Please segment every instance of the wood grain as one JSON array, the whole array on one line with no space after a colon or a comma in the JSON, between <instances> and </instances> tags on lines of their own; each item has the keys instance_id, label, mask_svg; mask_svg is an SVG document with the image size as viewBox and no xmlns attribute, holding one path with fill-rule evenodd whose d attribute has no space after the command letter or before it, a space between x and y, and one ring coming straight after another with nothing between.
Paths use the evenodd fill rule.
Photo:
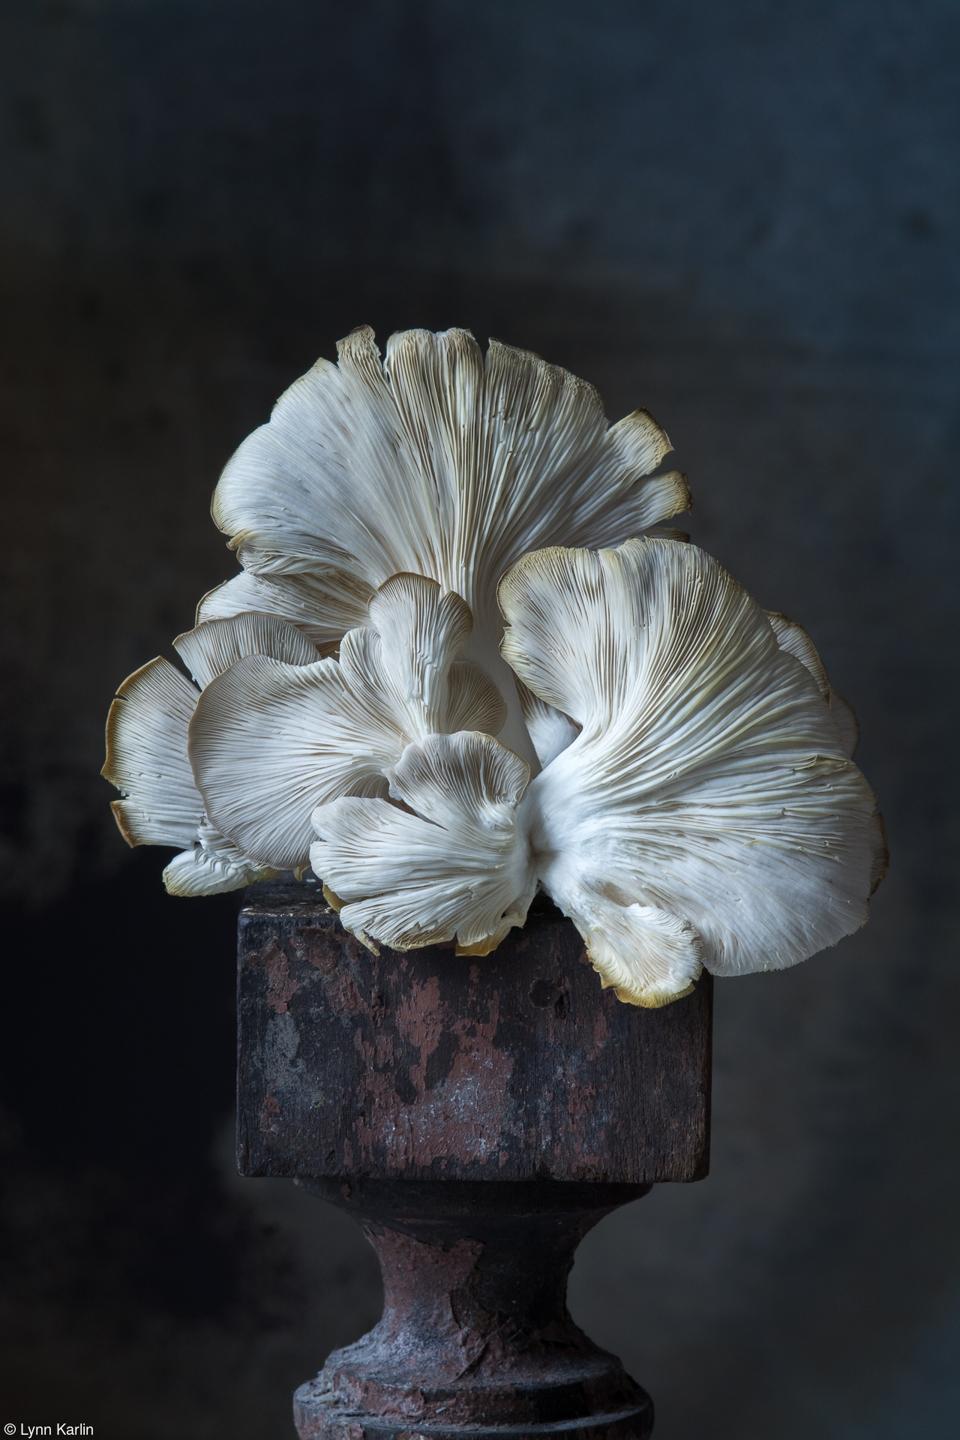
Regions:
<instances>
[{"instance_id":1,"label":"wood grain","mask_svg":"<svg viewBox=\"0 0 960 1440\"><path fill-rule=\"evenodd\" d=\"M246 1175L322 1178L488 1181L554 1180L638 1184L699 1179L708 1170L711 986L707 976L686 999L654 1012L627 1006L602 989L574 927L551 906L537 902L523 931L515 931L491 957L458 957L448 947L373 955L347 934L312 886L257 887L239 916L239 1168Z\"/></svg>"}]
</instances>

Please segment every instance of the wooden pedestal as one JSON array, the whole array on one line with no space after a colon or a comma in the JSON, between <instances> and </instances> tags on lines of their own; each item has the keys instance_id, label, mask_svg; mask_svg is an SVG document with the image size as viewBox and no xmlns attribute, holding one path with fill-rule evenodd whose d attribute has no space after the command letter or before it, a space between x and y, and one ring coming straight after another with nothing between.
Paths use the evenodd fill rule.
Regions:
<instances>
[{"instance_id":1,"label":"wooden pedestal","mask_svg":"<svg viewBox=\"0 0 960 1440\"><path fill-rule=\"evenodd\" d=\"M613 1357L599 1350L571 1321L565 1305L566 1280L580 1237L605 1214L663 1181L694 1181L707 1173L711 996L707 977L688 998L659 1011L637 1011L602 990L573 926L545 903L488 958L456 957L448 947L374 956L346 934L312 885L257 887L241 914L239 954L239 1165L243 1175L292 1177L353 1212L379 1255L385 1286L384 1317L369 1335L330 1356L319 1376L297 1390L294 1409L298 1435L343 1440L562 1435L571 1440L650 1435L652 1403Z\"/></svg>"}]
</instances>

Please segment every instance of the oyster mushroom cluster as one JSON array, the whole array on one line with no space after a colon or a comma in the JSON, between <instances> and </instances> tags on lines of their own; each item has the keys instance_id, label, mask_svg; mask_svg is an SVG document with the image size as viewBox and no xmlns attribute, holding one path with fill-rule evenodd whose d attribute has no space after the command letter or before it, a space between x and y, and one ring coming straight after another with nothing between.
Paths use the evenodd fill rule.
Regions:
<instances>
[{"instance_id":1,"label":"oyster mushroom cluster","mask_svg":"<svg viewBox=\"0 0 960 1440\"><path fill-rule=\"evenodd\" d=\"M715 559L662 526L690 504L685 477L662 465L671 448L665 432L641 409L610 426L594 387L532 354L492 341L485 353L467 331L396 333L382 358L371 330L362 327L291 387L228 463L214 495L213 517L239 558L240 573L201 599L195 627L172 642L183 668L157 657L123 682L108 714L105 775L121 793L113 812L128 843L175 846L163 883L173 895L215 894L284 872L315 872L346 929L366 943L403 949L453 941L460 953L488 954L524 917L541 888L576 925L602 982L628 1003L658 1007L687 993L704 969L720 976L787 967L858 929L885 862L875 798L851 758L857 728L803 629L758 605Z\"/></svg>"}]
</instances>

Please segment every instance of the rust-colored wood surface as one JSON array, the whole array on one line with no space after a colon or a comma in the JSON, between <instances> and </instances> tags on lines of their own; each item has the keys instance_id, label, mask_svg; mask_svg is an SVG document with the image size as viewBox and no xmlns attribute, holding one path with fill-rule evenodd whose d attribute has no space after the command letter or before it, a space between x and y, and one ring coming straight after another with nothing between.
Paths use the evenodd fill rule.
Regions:
<instances>
[{"instance_id":1,"label":"rust-colored wood surface","mask_svg":"<svg viewBox=\"0 0 960 1440\"><path fill-rule=\"evenodd\" d=\"M373 955L345 932L312 887L267 887L241 913L239 971L239 1163L242 1174L267 1176L482 1181L545 1179L644 1184L698 1179L706 1173L708 1154L711 994L709 976L688 997L660 1010L646 1011L619 1002L587 963L577 930L552 907L538 902L523 930L516 930L490 957L457 957L449 947Z\"/></svg>"},{"instance_id":2,"label":"rust-colored wood surface","mask_svg":"<svg viewBox=\"0 0 960 1440\"><path fill-rule=\"evenodd\" d=\"M329 1356L319 1375L295 1392L294 1417L300 1440L532 1440L647 1440L654 1414L648 1394L573 1324L566 1307L566 1283L576 1247L587 1230L613 1208L643 1196L653 1182L701 1178L708 1159L711 999L709 977L688 998L659 1011L637 1011L603 991L573 926L548 905L536 905L524 930L513 932L492 957L457 957L449 947L374 956L345 933L312 885L256 887L240 916L238 1163L247 1176L289 1176L354 1214L380 1258L385 1294L383 1319L368 1335Z\"/></svg>"},{"instance_id":3,"label":"rust-colored wood surface","mask_svg":"<svg viewBox=\"0 0 960 1440\"><path fill-rule=\"evenodd\" d=\"M566 1308L566 1283L576 1247L585 1232L614 1207L644 1195L647 1187L555 1182L425 1182L367 1181L354 1185L325 1182L318 1193L349 1208L360 1221L379 1258L384 1280L384 1313L379 1325L358 1341L330 1355L320 1374L295 1392L294 1415L300 1440L463 1440L514 1440L525 1435L581 1440L645 1440L654 1424L652 1400L613 1356L599 1349L573 1322Z\"/></svg>"}]
</instances>

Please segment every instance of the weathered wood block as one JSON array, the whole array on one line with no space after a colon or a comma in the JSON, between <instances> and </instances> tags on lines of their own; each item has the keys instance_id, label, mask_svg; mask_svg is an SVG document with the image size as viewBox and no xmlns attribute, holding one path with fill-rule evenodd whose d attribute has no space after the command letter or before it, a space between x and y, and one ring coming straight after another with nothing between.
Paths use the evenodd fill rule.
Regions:
<instances>
[{"instance_id":1,"label":"weathered wood block","mask_svg":"<svg viewBox=\"0 0 960 1440\"><path fill-rule=\"evenodd\" d=\"M636 1010L603 991L573 926L549 905L536 905L527 924L488 958L457 957L451 947L373 955L344 932L313 886L257 887L241 914L239 944L239 1165L244 1175L291 1177L354 1213L378 1253L384 1278L384 1316L369 1334L328 1357L322 1372L294 1395L295 1424L301 1440L493 1440L556 1436L568 1440L646 1440L653 1428L653 1403L614 1357L600 1350L573 1323L565 1304L567 1277L578 1241L606 1212L643 1195L654 1182L695 1180L707 1172L712 992L708 976L688 998L656 1012Z\"/></svg>"},{"instance_id":2,"label":"weathered wood block","mask_svg":"<svg viewBox=\"0 0 960 1440\"><path fill-rule=\"evenodd\" d=\"M314 1178L492 1181L555 1180L643 1184L700 1179L708 1160L711 996L709 976L684 1000L651 1012L625 1005L602 988L573 925L545 904L490 957L457 957L449 946L375 956L344 932L313 887L265 887L241 913L239 961L239 1166L245 1175Z\"/></svg>"}]
</instances>

